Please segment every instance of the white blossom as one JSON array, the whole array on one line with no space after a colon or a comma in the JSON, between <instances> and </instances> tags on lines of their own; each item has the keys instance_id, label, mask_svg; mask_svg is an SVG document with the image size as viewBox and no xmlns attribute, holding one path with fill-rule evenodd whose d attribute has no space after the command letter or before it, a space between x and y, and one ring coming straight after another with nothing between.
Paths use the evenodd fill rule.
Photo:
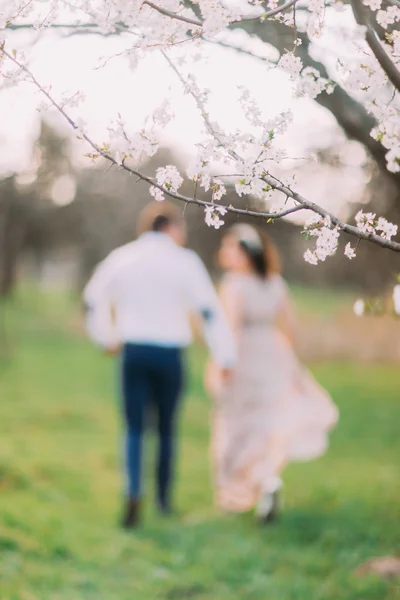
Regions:
<instances>
[{"instance_id":1,"label":"white blossom","mask_svg":"<svg viewBox=\"0 0 400 600\"><path fill-rule=\"evenodd\" d=\"M340 0L338 0L334 2L333 7L337 12L344 12L345 8L344 3Z\"/></svg>"},{"instance_id":2,"label":"white blossom","mask_svg":"<svg viewBox=\"0 0 400 600\"><path fill-rule=\"evenodd\" d=\"M356 249L351 246L350 242L346 244L344 252L345 256L351 260L352 259L356 257Z\"/></svg>"},{"instance_id":3,"label":"white blossom","mask_svg":"<svg viewBox=\"0 0 400 600\"><path fill-rule=\"evenodd\" d=\"M392 148L386 155L387 162L387 166L388 170L394 173L396 173L400 172L400 146L396 148Z\"/></svg>"},{"instance_id":4,"label":"white blossom","mask_svg":"<svg viewBox=\"0 0 400 600\"><path fill-rule=\"evenodd\" d=\"M212 197L213 201L219 201L226 193L226 189L223 183L220 182L216 182L213 187L213 192Z\"/></svg>"},{"instance_id":5,"label":"white blossom","mask_svg":"<svg viewBox=\"0 0 400 600\"><path fill-rule=\"evenodd\" d=\"M330 229L332 225L330 216L323 217L316 213L312 213L305 222L304 227L304 231L310 236L319 236L322 228Z\"/></svg>"},{"instance_id":6,"label":"white blossom","mask_svg":"<svg viewBox=\"0 0 400 600\"><path fill-rule=\"evenodd\" d=\"M327 257L332 256L336 251L338 246L339 232L338 228L331 229L325 226L320 229L319 234L317 238L314 251L319 261L325 261Z\"/></svg>"},{"instance_id":7,"label":"white blossom","mask_svg":"<svg viewBox=\"0 0 400 600\"><path fill-rule=\"evenodd\" d=\"M340 233L338 227L332 228L331 220L329 216L325 217L316 214L312 214L305 223L303 232L309 236L315 238L315 245L312 251L310 250L305 253L305 260L315 265L319 261L323 262L329 257L335 255L338 245Z\"/></svg>"},{"instance_id":8,"label":"white blossom","mask_svg":"<svg viewBox=\"0 0 400 600\"><path fill-rule=\"evenodd\" d=\"M388 26L400 21L400 10L398 6L390 6L383 10L379 10L376 15L377 21L385 30ZM397 32L392 32L395 33Z\"/></svg>"},{"instance_id":9,"label":"white blossom","mask_svg":"<svg viewBox=\"0 0 400 600\"><path fill-rule=\"evenodd\" d=\"M376 229L384 239L390 240L393 236L397 235L398 226L393 224L389 222L383 217L379 217L376 225Z\"/></svg>"},{"instance_id":10,"label":"white blossom","mask_svg":"<svg viewBox=\"0 0 400 600\"><path fill-rule=\"evenodd\" d=\"M276 116L270 119L263 124L264 130L266 132L272 132L276 133L281 134L286 132L288 127L293 120L293 113L289 108Z\"/></svg>"},{"instance_id":11,"label":"white blossom","mask_svg":"<svg viewBox=\"0 0 400 600\"><path fill-rule=\"evenodd\" d=\"M396 285L393 289L392 297L394 305L394 310L397 315L400 315L400 285Z\"/></svg>"},{"instance_id":12,"label":"white blossom","mask_svg":"<svg viewBox=\"0 0 400 600\"><path fill-rule=\"evenodd\" d=\"M310 12L313 12L319 14L323 11L325 7L325 3L324 0L309 0L308 4L308 8Z\"/></svg>"},{"instance_id":13,"label":"white blossom","mask_svg":"<svg viewBox=\"0 0 400 600\"><path fill-rule=\"evenodd\" d=\"M356 316L360 317L364 314L365 308L365 303L363 299L357 299L354 304L353 307L353 311Z\"/></svg>"},{"instance_id":14,"label":"white blossom","mask_svg":"<svg viewBox=\"0 0 400 600\"><path fill-rule=\"evenodd\" d=\"M376 213L365 213L361 210L356 214L355 219L358 229L364 233L375 233L375 225Z\"/></svg>"},{"instance_id":15,"label":"white blossom","mask_svg":"<svg viewBox=\"0 0 400 600\"><path fill-rule=\"evenodd\" d=\"M393 47L393 53L396 55L400 55L400 30L396 30L392 32L391 36ZM398 11L398 19L396 20L400 21L400 8Z\"/></svg>"},{"instance_id":16,"label":"white blossom","mask_svg":"<svg viewBox=\"0 0 400 600\"><path fill-rule=\"evenodd\" d=\"M246 117L252 125L256 126L260 126L262 123L262 113L259 107L253 98L252 98L249 90L243 86L240 86L241 94L239 98L239 102L242 107Z\"/></svg>"},{"instance_id":17,"label":"white blossom","mask_svg":"<svg viewBox=\"0 0 400 600\"><path fill-rule=\"evenodd\" d=\"M81 91L79 90L72 95L72 96L66 93L65 92L64 96L61 101L61 106L64 108L77 108L85 99L85 94Z\"/></svg>"},{"instance_id":18,"label":"white blossom","mask_svg":"<svg viewBox=\"0 0 400 600\"><path fill-rule=\"evenodd\" d=\"M294 79L299 75L302 68L302 62L300 58L295 56L292 52L288 52L283 54L279 60L278 65L281 69L289 74L292 79Z\"/></svg>"},{"instance_id":19,"label":"white blossom","mask_svg":"<svg viewBox=\"0 0 400 600\"><path fill-rule=\"evenodd\" d=\"M243 177L235 182L235 188L236 192L238 195L240 197L249 193L250 189L250 184L251 178L249 177Z\"/></svg>"},{"instance_id":20,"label":"white blossom","mask_svg":"<svg viewBox=\"0 0 400 600\"><path fill-rule=\"evenodd\" d=\"M310 264L313 265L317 265L318 263L318 259L315 253L313 252L309 249L308 248L304 254L304 260Z\"/></svg>"},{"instance_id":21,"label":"white blossom","mask_svg":"<svg viewBox=\"0 0 400 600\"><path fill-rule=\"evenodd\" d=\"M151 186L149 190L150 194L154 197L155 200L160 202L164 200L165 198L163 191L159 188L155 186Z\"/></svg>"},{"instance_id":22,"label":"white blossom","mask_svg":"<svg viewBox=\"0 0 400 600\"><path fill-rule=\"evenodd\" d=\"M382 0L363 0L363 3L364 5L369 7L372 11L376 11L381 8L382 2Z\"/></svg>"},{"instance_id":23,"label":"white blossom","mask_svg":"<svg viewBox=\"0 0 400 600\"><path fill-rule=\"evenodd\" d=\"M174 118L174 114L169 100L165 99L160 107L156 108L153 114L153 122L158 125L164 128Z\"/></svg>"},{"instance_id":24,"label":"white blossom","mask_svg":"<svg viewBox=\"0 0 400 600\"><path fill-rule=\"evenodd\" d=\"M163 187L172 192L176 192L183 183L183 179L180 174L177 168L173 165L168 165L168 166L157 169L156 174L156 179L158 184Z\"/></svg>"},{"instance_id":25,"label":"white blossom","mask_svg":"<svg viewBox=\"0 0 400 600\"><path fill-rule=\"evenodd\" d=\"M207 192L210 188L211 184L211 174L207 164L203 164L200 160L190 166L187 170L187 174L190 179L201 187Z\"/></svg>"},{"instance_id":26,"label":"white blossom","mask_svg":"<svg viewBox=\"0 0 400 600\"><path fill-rule=\"evenodd\" d=\"M203 30L206 35L210 36L214 36L227 27L233 20L240 18L240 13L229 8L224 3L219 0L195 0L195 3L199 5L204 20L203 25Z\"/></svg>"},{"instance_id":27,"label":"white blossom","mask_svg":"<svg viewBox=\"0 0 400 600\"><path fill-rule=\"evenodd\" d=\"M227 213L227 209L225 207L216 205L210 205L205 207L205 221L208 226L217 229L224 225L224 221L220 218Z\"/></svg>"}]
</instances>

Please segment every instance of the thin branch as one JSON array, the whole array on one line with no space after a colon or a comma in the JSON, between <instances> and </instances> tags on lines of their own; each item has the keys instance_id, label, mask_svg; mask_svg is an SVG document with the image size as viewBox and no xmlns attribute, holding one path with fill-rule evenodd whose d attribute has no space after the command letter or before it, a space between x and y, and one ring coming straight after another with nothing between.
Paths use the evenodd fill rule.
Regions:
<instances>
[{"instance_id":1,"label":"thin branch","mask_svg":"<svg viewBox=\"0 0 400 600\"><path fill-rule=\"evenodd\" d=\"M288 1L272 10L256 15L243 16L239 19L235 20L230 24L237 24L267 19L275 16L287 10L296 4L297 0L288 0ZM152 8L161 14L169 17L172 19L179 20L196 26L203 27L204 22L201 20L189 18L167 10L150 1L145 0L144 4L145 4Z\"/></svg>"},{"instance_id":2,"label":"thin branch","mask_svg":"<svg viewBox=\"0 0 400 600\"><path fill-rule=\"evenodd\" d=\"M299 0L290 0L288 1L282 5L277 7L276 8L266 12L261 16L263 20L271 18L279 14L288 10L292 7L295 6L298 1ZM245 18L235 22L236 23L245 22Z\"/></svg>"},{"instance_id":3,"label":"thin branch","mask_svg":"<svg viewBox=\"0 0 400 600\"><path fill-rule=\"evenodd\" d=\"M237 25L254 21L262 21L276 16L288 10L296 4L299 0L288 0L287 2L273 9L257 15L244 16L239 19L233 21L231 25ZM45 29L69 29L76 30L82 33L92 33L106 36L115 34L115 32L104 33L96 23L73 24L63 23L53 23ZM204 20L195 19L169 11L149 0L145 0L143 4L156 11L162 15L182 22L202 28L204 24ZM32 28L32 24L24 23L19 24L7 23L6 29L14 30L23 29L28 29ZM122 23L116 23L115 26L117 33L129 32L129 28ZM94 31L89 30L94 29Z\"/></svg>"},{"instance_id":4,"label":"thin branch","mask_svg":"<svg viewBox=\"0 0 400 600\"><path fill-rule=\"evenodd\" d=\"M9 21L10 22L16 20L29 6L32 2L32 0L27 0L26 4L21 7L18 11Z\"/></svg>"},{"instance_id":5,"label":"thin branch","mask_svg":"<svg viewBox=\"0 0 400 600\"><path fill-rule=\"evenodd\" d=\"M371 24L365 9L361 1L359 0L351 0L353 10L357 23L366 27L366 40L377 60L390 81L397 90L400 91L400 72L382 45L376 33Z\"/></svg>"},{"instance_id":6,"label":"thin branch","mask_svg":"<svg viewBox=\"0 0 400 600\"><path fill-rule=\"evenodd\" d=\"M77 29L94 28L98 28L98 25L94 23L83 23L79 24L69 23L53 23L44 29ZM8 30L17 30L32 29L34 24L30 23L20 23L16 24L9 21L5 28Z\"/></svg>"},{"instance_id":7,"label":"thin branch","mask_svg":"<svg viewBox=\"0 0 400 600\"><path fill-rule=\"evenodd\" d=\"M227 49L236 51L239 54L243 54L252 58L268 63L275 62L271 60L244 48L225 42L207 38L202 38L207 42Z\"/></svg>"},{"instance_id":8,"label":"thin branch","mask_svg":"<svg viewBox=\"0 0 400 600\"><path fill-rule=\"evenodd\" d=\"M383 1L387 4L389 4L393 6L400 7L400 1L398 0L385 0Z\"/></svg>"},{"instance_id":9,"label":"thin branch","mask_svg":"<svg viewBox=\"0 0 400 600\"><path fill-rule=\"evenodd\" d=\"M277 185L271 177L266 176L262 178L276 190L285 194L296 202L302 205L304 209L307 209L325 218L328 217L334 225L344 232L356 237L376 244L384 248L390 249L397 252L400 252L400 243L385 239L380 236L362 231L355 226L349 225L338 218L328 211L295 192L283 184Z\"/></svg>"},{"instance_id":10,"label":"thin branch","mask_svg":"<svg viewBox=\"0 0 400 600\"><path fill-rule=\"evenodd\" d=\"M230 205L225 207L227 211L236 214L274 220L302 210L309 210L324 217L329 217L333 224L343 231L358 238L366 240L393 251L400 252L400 243L385 239L377 235L366 233L342 221L321 207L312 202L278 181L276 178L267 175L262 178L274 189L281 192L296 202L295 206L276 213L271 213L237 208ZM95 150L97 154L102 156L113 164L136 176L141 180L157 188L170 197L180 201L205 207L213 207L220 206L213 203L185 196L169 190L160 185L152 178L127 165L123 161L120 165L115 158L96 144L86 133L80 131L80 136ZM11 54L6 51L3 44L0 50L6 57L28 75L31 81L65 119L75 131L79 130L78 126L59 103L53 99L49 93L39 82L30 70Z\"/></svg>"},{"instance_id":11,"label":"thin branch","mask_svg":"<svg viewBox=\"0 0 400 600\"><path fill-rule=\"evenodd\" d=\"M108 63L117 58L128 55L132 50L137 50L141 48L140 46L131 46L133 47L124 50L108 57L99 65L94 70L99 70L105 67ZM176 42L171 42L169 45L170 49L172 47L180 46L188 42L194 41L196 39L201 37L199 32L188 37L181 39ZM145 47L148 49L161 48L165 45L156 43L154 44L150 44Z\"/></svg>"},{"instance_id":12,"label":"thin branch","mask_svg":"<svg viewBox=\"0 0 400 600\"><path fill-rule=\"evenodd\" d=\"M132 33L129 29L122 24L115 24L115 31L104 32L96 23L89 22L87 23L78 24L70 23L53 23L43 28L46 30L65 30L70 31L69 36L70 38L74 35L100 35L103 37L109 37L122 34L123 33ZM6 25L6 30L16 31L21 30L29 30L33 29L33 25L30 23L10 23Z\"/></svg>"},{"instance_id":13,"label":"thin branch","mask_svg":"<svg viewBox=\"0 0 400 600\"><path fill-rule=\"evenodd\" d=\"M147 0L145 0L143 3L159 13L172 19L177 20L193 25L201 27L203 25L202 21L183 16L163 8L152 2Z\"/></svg>"}]
</instances>

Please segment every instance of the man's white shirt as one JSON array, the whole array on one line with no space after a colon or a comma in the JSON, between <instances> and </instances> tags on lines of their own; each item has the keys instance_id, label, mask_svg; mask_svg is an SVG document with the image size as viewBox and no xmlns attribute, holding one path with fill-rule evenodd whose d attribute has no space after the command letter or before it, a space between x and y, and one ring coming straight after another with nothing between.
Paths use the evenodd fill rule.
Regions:
<instances>
[{"instance_id":1,"label":"man's white shirt","mask_svg":"<svg viewBox=\"0 0 400 600\"><path fill-rule=\"evenodd\" d=\"M84 299L87 309L87 328L89 336L98 344L108 346L118 342L156 345L166 347L186 347L192 340L190 314L200 315L203 325L203 334L215 361L223 368L232 368L236 360L235 343L212 282L204 265L195 252L178 246L166 233L147 232L136 241L114 250L97 268L84 291Z\"/></svg>"}]
</instances>

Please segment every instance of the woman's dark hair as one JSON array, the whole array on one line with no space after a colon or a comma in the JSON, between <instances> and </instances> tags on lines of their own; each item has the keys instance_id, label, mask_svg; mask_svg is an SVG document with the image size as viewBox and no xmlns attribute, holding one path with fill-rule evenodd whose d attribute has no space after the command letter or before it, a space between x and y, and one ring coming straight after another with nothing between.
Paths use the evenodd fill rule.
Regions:
<instances>
[{"instance_id":1,"label":"woman's dark hair","mask_svg":"<svg viewBox=\"0 0 400 600\"><path fill-rule=\"evenodd\" d=\"M279 255L277 248L270 238L266 234L255 227L248 225L238 225L231 228L230 233L235 236L240 246L246 254L255 273L262 278L266 278L274 274L279 274L281 269Z\"/></svg>"}]
</instances>

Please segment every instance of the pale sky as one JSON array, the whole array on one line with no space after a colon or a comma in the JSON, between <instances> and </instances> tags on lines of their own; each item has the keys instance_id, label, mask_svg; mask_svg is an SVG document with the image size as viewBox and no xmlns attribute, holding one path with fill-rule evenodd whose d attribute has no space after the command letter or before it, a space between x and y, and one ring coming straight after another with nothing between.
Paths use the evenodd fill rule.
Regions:
<instances>
[{"instance_id":1,"label":"pale sky","mask_svg":"<svg viewBox=\"0 0 400 600\"><path fill-rule=\"evenodd\" d=\"M181 156L191 157L195 143L200 140L203 124L191 97L183 95L181 84L160 53L154 53L139 64L138 68L132 72L125 58L113 58L105 67L97 68L101 57L111 57L127 46L124 37L79 36L63 39L52 30L42 35L29 53L29 67L44 86L51 85L53 97L59 98L66 92L72 94L79 89L85 93L85 102L77 109L70 111L75 118L78 114L88 123L88 132L98 144L107 139L107 124L120 112L130 133L141 127L146 116L162 103L166 96L171 97L176 118L164 131L165 142L176 147ZM247 122L234 101L237 95L237 85L243 85L249 88L267 116L271 117L290 107L294 110L295 120L289 131L280 142L287 147L289 156L296 159L305 157L312 146L325 147L344 139L332 116L311 100L293 101L290 84L287 75L274 68L268 71L264 63L213 45L208 45L208 61L193 62L193 69L201 85L212 90L209 106L212 117L227 129L248 128ZM32 142L37 135L39 115L36 109L41 100L37 91L31 85L26 84L0 92L0 114L7 117L1 119L0 134L0 172L22 171L28 168L31 155ZM348 149L346 161L350 166L341 174L347 182L340 191L335 187L335 203L346 201L358 194L363 184L363 175L358 166L364 155L352 144ZM310 181L309 169L305 168L299 178L300 190L314 200L329 204L333 178L337 179L338 173L324 167L322 179L313 168L313 175ZM23 48L37 35L24 31L13 34L14 47ZM328 34L319 45L325 50L333 45ZM79 143L76 155L83 166L87 163L80 158L86 149ZM253 50L260 52L259 43ZM265 45L264 52L269 53ZM63 126L67 132L69 126Z\"/></svg>"}]
</instances>

